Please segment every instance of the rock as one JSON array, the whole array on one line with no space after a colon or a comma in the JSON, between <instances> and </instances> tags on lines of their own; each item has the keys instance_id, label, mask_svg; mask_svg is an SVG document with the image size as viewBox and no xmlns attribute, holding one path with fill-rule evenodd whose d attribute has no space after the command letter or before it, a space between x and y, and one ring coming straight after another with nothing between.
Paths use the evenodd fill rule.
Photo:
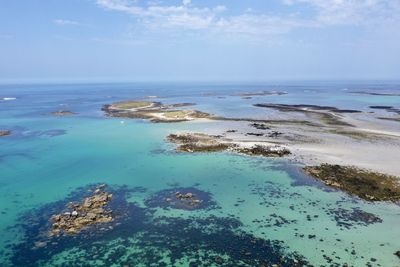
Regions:
<instances>
[{"instance_id":1,"label":"rock","mask_svg":"<svg viewBox=\"0 0 400 267\"><path fill-rule=\"evenodd\" d=\"M11 135L11 131L9 130L0 130L0 137Z\"/></svg>"},{"instance_id":2,"label":"rock","mask_svg":"<svg viewBox=\"0 0 400 267\"><path fill-rule=\"evenodd\" d=\"M400 249L399 251L397 251L393 254L400 258Z\"/></svg>"},{"instance_id":3,"label":"rock","mask_svg":"<svg viewBox=\"0 0 400 267\"><path fill-rule=\"evenodd\" d=\"M322 181L325 185L340 189L350 194L355 195L367 201L391 201L395 202L400 200L400 184L398 183L399 177L379 173L351 166L346 166L327 164L322 164L318 166L308 166L303 169L309 175L317 179Z\"/></svg>"},{"instance_id":4,"label":"rock","mask_svg":"<svg viewBox=\"0 0 400 267\"><path fill-rule=\"evenodd\" d=\"M57 214L52 216L52 228L49 234L50 237L58 236L64 233L67 234L77 234L88 226L93 224L111 222L113 219L111 210L106 210L105 207L110 200L112 199L112 195L102 191L97 188L94 192L92 196L86 197L81 204L77 203L69 203L68 206L72 211L68 211L61 214Z\"/></svg>"},{"instance_id":5,"label":"rock","mask_svg":"<svg viewBox=\"0 0 400 267\"><path fill-rule=\"evenodd\" d=\"M69 111L60 110L60 111L51 112L51 115L60 117L67 116L75 115L76 113Z\"/></svg>"}]
</instances>

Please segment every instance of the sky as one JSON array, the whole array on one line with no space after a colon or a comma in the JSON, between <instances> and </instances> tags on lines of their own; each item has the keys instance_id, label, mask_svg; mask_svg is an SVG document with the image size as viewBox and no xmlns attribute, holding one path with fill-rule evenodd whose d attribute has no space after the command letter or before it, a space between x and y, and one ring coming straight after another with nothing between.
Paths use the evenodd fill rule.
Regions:
<instances>
[{"instance_id":1,"label":"sky","mask_svg":"<svg viewBox=\"0 0 400 267\"><path fill-rule=\"evenodd\" d=\"M353 80L400 79L400 0L175 0L0 0L0 81L33 81L38 80L61 81L240 81L301 80Z\"/></svg>"}]
</instances>

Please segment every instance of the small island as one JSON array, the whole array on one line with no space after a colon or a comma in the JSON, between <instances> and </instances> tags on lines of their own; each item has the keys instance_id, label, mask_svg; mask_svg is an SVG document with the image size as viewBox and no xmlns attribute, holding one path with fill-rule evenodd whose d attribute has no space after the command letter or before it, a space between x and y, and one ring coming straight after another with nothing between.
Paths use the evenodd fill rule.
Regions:
<instances>
[{"instance_id":1,"label":"small island","mask_svg":"<svg viewBox=\"0 0 400 267\"><path fill-rule=\"evenodd\" d=\"M160 102L138 101L125 101L123 102L119 102L104 106L102 110L110 117L117 117L137 119L146 119L152 122L179 122L196 120L201 119L206 119L211 117L211 115L207 113L195 110L179 109L179 108L191 106L196 105L192 103L181 103L175 104L165 105Z\"/></svg>"}]
</instances>

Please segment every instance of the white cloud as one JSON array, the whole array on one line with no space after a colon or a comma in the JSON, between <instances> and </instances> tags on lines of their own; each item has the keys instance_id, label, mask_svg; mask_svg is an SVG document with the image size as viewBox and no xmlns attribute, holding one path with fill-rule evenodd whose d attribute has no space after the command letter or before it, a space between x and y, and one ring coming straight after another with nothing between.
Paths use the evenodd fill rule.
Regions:
<instances>
[{"instance_id":1,"label":"white cloud","mask_svg":"<svg viewBox=\"0 0 400 267\"><path fill-rule=\"evenodd\" d=\"M183 0L182 2L184 6L190 5L191 4L191 0Z\"/></svg>"},{"instance_id":2,"label":"white cloud","mask_svg":"<svg viewBox=\"0 0 400 267\"><path fill-rule=\"evenodd\" d=\"M317 13L315 19L319 24L327 26L338 25L353 25L358 26L384 23L390 21L400 21L400 0L283 0L284 3L288 5L299 4L305 4L314 8Z\"/></svg>"},{"instance_id":3,"label":"white cloud","mask_svg":"<svg viewBox=\"0 0 400 267\"><path fill-rule=\"evenodd\" d=\"M145 26L153 30L172 29L197 30L206 30L212 33L223 33L231 35L250 35L261 36L286 33L296 28L327 27L339 25L351 25L358 26L376 24L380 24L386 21L400 21L400 0L281 0L284 5L302 5L301 11L306 7L310 7L315 11L315 15L308 15L307 19L300 11L298 15L270 15L243 10L242 14L229 15L225 6L203 7L196 7L191 0L183 0L180 5L165 5L163 1L149 1L145 4L139 4L139 0L96 0L97 4L107 10L124 12L132 15Z\"/></svg>"},{"instance_id":4,"label":"white cloud","mask_svg":"<svg viewBox=\"0 0 400 267\"><path fill-rule=\"evenodd\" d=\"M55 19L53 22L58 25L63 25L61 26L68 25L76 26L80 25L80 23L76 21L61 19Z\"/></svg>"}]
</instances>

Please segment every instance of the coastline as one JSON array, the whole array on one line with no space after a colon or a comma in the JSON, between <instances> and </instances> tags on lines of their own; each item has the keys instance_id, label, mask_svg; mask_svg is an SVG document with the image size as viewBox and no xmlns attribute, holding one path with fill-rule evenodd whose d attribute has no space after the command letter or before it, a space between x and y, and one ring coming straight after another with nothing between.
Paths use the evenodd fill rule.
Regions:
<instances>
[{"instance_id":1,"label":"coastline","mask_svg":"<svg viewBox=\"0 0 400 267\"><path fill-rule=\"evenodd\" d=\"M351 166L400 177L400 167L397 163L396 157L400 147L400 132L396 132L393 127L387 127L392 122L378 121L374 114L356 110L312 105L268 105L258 104L253 106L268 109L277 109L278 115L267 119L223 117L203 111L178 109L187 105L185 103L169 105L164 105L158 102L149 102L142 108L119 110L117 114L113 105L103 108L107 115L114 117L122 117L147 119L153 122L180 122L205 124L199 133L211 136L216 136L225 142L245 149L259 145L267 147L279 147L290 151L290 155L284 155L288 160L305 165L333 164ZM178 113L177 117L168 118L163 115L169 112ZM130 105L143 102L128 101ZM185 132L171 132L171 134L181 134ZM191 114L201 114L195 117ZM189 134L194 131L185 131ZM155 106L159 107L154 110Z\"/></svg>"}]
</instances>

